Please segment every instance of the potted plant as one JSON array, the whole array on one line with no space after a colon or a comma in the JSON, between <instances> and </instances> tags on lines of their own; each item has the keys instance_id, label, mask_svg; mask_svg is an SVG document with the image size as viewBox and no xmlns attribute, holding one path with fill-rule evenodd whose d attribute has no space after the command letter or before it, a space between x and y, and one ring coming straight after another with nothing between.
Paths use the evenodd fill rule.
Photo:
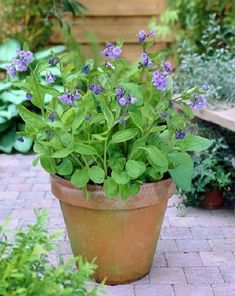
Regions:
<instances>
[{"instance_id":1,"label":"potted plant","mask_svg":"<svg viewBox=\"0 0 235 296\"><path fill-rule=\"evenodd\" d=\"M99 282L106 276L108 284L126 283L140 278L147 274L150 270L168 199L174 193L174 183L185 190L190 190L193 171L193 161L187 151L200 151L210 146L210 141L201 137L184 133L184 128L193 116L190 107L196 108L205 103L202 95L198 94L196 88L187 90L174 98L172 91L171 62L159 63L157 54L147 54L147 49L153 43L147 40L153 32L147 33L140 30L138 37L143 50L140 63L132 66L120 58L122 42L116 44L108 43L102 54L106 60L101 66L89 59L80 70L71 62L73 53L62 54L58 56L52 54L49 64L42 63L34 64L32 54L28 51L18 51L17 56L8 68L8 73L14 77L17 71L23 69L30 72L28 77L18 85L30 95L32 104L38 108L38 113L31 112L22 105L18 106L19 113L25 122L25 135L34 140L34 150L38 155L33 165L40 161L42 167L51 175L50 179L53 193L60 201L74 255L82 255L90 261L95 257L98 267L94 278ZM181 103L183 111L179 113L173 102ZM51 94L51 101L47 104L43 103L46 94ZM52 86L60 80L63 86L62 90Z\"/></svg>"},{"instance_id":2,"label":"potted plant","mask_svg":"<svg viewBox=\"0 0 235 296\"><path fill-rule=\"evenodd\" d=\"M222 137L213 141L213 143L208 150L194 156L194 169L192 183L192 187L190 192L185 192L184 194L186 198L184 201L185 204L191 206L202 206L208 209L215 209L219 208L223 205L224 201L224 193L226 193L226 189L230 187L232 183L232 179L231 172L233 169L232 165L227 159L229 151L228 152L228 147L224 141Z\"/></svg>"}]
</instances>

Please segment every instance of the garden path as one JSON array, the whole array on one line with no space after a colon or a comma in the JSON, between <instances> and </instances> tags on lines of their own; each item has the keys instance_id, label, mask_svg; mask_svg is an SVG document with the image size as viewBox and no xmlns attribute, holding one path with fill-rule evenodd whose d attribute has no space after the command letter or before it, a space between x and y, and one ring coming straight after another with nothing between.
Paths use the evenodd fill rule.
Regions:
<instances>
[{"instance_id":1,"label":"garden path","mask_svg":"<svg viewBox=\"0 0 235 296\"><path fill-rule=\"evenodd\" d=\"M179 201L175 195L169 201L157 250L152 269L149 275L140 281L127 285L106 287L106 295L111 296L227 296L235 296L235 218L234 211L225 209L211 211L191 208L187 209L185 217L178 217L175 205ZM59 245L56 252L51 255L51 262L57 263L59 253L69 257L71 252L61 212L57 201L50 192L50 187L47 174L39 167L32 168L31 163L33 156L13 155L0 154L0 224L9 214L11 215L10 226L13 232L21 225L25 226L35 220L33 208L47 208L49 218L48 229L53 232L59 228L65 229L59 241Z\"/></svg>"}]
</instances>

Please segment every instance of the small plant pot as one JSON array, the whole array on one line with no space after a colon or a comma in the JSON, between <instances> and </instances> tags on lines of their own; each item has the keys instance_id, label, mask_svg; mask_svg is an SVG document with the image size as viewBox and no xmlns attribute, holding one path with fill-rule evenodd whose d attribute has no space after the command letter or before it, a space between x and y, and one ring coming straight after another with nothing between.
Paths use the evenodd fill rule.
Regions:
<instances>
[{"instance_id":1,"label":"small plant pot","mask_svg":"<svg viewBox=\"0 0 235 296\"><path fill-rule=\"evenodd\" d=\"M105 195L102 186L88 185L88 189L90 197L85 200L82 190L75 187L68 181L56 176L51 176L52 193L59 199L74 256L81 255L89 261L96 259L96 263L98 267L94 275L94 279L99 283L106 277L106 283L112 285L129 283L145 276L150 271L152 264L157 242L160 232L168 199L174 193L175 187L171 179L161 181L142 185L140 193L126 202L120 199L108 199Z\"/></svg>"},{"instance_id":2,"label":"small plant pot","mask_svg":"<svg viewBox=\"0 0 235 296\"><path fill-rule=\"evenodd\" d=\"M202 205L204 208L212 210L212 209L216 209L221 208L224 202L224 198L222 192L220 191L213 191L205 194L205 197L203 201L202 200Z\"/></svg>"}]
</instances>

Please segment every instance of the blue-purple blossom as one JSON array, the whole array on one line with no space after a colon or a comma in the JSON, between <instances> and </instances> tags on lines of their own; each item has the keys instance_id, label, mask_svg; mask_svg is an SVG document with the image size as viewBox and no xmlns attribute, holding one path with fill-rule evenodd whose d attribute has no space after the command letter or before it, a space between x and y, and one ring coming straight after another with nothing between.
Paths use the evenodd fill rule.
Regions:
<instances>
[{"instance_id":1,"label":"blue-purple blossom","mask_svg":"<svg viewBox=\"0 0 235 296\"><path fill-rule=\"evenodd\" d=\"M205 96L199 94L195 94L194 93L193 98L190 104L190 107L193 109L201 111L202 110L207 106L207 101L205 97Z\"/></svg>"},{"instance_id":2,"label":"blue-purple blossom","mask_svg":"<svg viewBox=\"0 0 235 296\"><path fill-rule=\"evenodd\" d=\"M30 101L32 98L32 94L30 93L26 93L25 98L26 96L26 99Z\"/></svg>"},{"instance_id":3,"label":"blue-purple blossom","mask_svg":"<svg viewBox=\"0 0 235 296\"><path fill-rule=\"evenodd\" d=\"M141 54L141 59L143 63L143 65L149 67L153 66L153 64L149 57L147 53L145 53L145 52Z\"/></svg>"},{"instance_id":4,"label":"blue-purple blossom","mask_svg":"<svg viewBox=\"0 0 235 296\"><path fill-rule=\"evenodd\" d=\"M146 39L147 38L151 36L151 35L155 35L156 33L154 29L153 29L148 33L147 34L144 30L140 30L138 33L138 42L140 43L144 43Z\"/></svg>"},{"instance_id":5,"label":"blue-purple blossom","mask_svg":"<svg viewBox=\"0 0 235 296\"><path fill-rule=\"evenodd\" d=\"M119 123L120 125L124 125L126 122L127 121L123 118L120 118Z\"/></svg>"},{"instance_id":6,"label":"blue-purple blossom","mask_svg":"<svg viewBox=\"0 0 235 296\"><path fill-rule=\"evenodd\" d=\"M8 65L7 68L7 74L11 77L16 77L17 73L16 68L14 64L10 64L12 65Z\"/></svg>"},{"instance_id":7,"label":"blue-purple blossom","mask_svg":"<svg viewBox=\"0 0 235 296\"><path fill-rule=\"evenodd\" d=\"M27 71L28 67L28 66L22 59L16 58L12 60L14 61L13 62L15 66L17 71L22 72L23 72Z\"/></svg>"},{"instance_id":8,"label":"blue-purple blossom","mask_svg":"<svg viewBox=\"0 0 235 296\"><path fill-rule=\"evenodd\" d=\"M104 65L105 68L109 68L114 69L114 66L110 63L106 61Z\"/></svg>"},{"instance_id":9,"label":"blue-purple blossom","mask_svg":"<svg viewBox=\"0 0 235 296\"><path fill-rule=\"evenodd\" d=\"M22 60L23 63L28 64L32 62L33 56L32 52L28 51L24 51L24 50L17 49L17 51L16 52L20 60Z\"/></svg>"},{"instance_id":10,"label":"blue-purple blossom","mask_svg":"<svg viewBox=\"0 0 235 296\"><path fill-rule=\"evenodd\" d=\"M201 89L205 91L209 90L208 89L208 85L205 84L201 86Z\"/></svg>"},{"instance_id":11,"label":"blue-purple blossom","mask_svg":"<svg viewBox=\"0 0 235 296\"><path fill-rule=\"evenodd\" d=\"M168 108L171 109L173 108L173 103L174 102L170 101L169 102Z\"/></svg>"},{"instance_id":12,"label":"blue-purple blossom","mask_svg":"<svg viewBox=\"0 0 235 296\"><path fill-rule=\"evenodd\" d=\"M59 63L59 59L57 58L52 58L48 60L48 63L50 67L52 67L58 64Z\"/></svg>"},{"instance_id":13,"label":"blue-purple blossom","mask_svg":"<svg viewBox=\"0 0 235 296\"><path fill-rule=\"evenodd\" d=\"M122 95L123 97L125 93L124 89L120 88L117 88L115 91L116 98L118 99L122 97Z\"/></svg>"},{"instance_id":14,"label":"blue-purple blossom","mask_svg":"<svg viewBox=\"0 0 235 296\"><path fill-rule=\"evenodd\" d=\"M102 86L93 84L91 86L90 84L88 88L96 95L98 95L104 91L104 88Z\"/></svg>"},{"instance_id":15,"label":"blue-purple blossom","mask_svg":"<svg viewBox=\"0 0 235 296\"><path fill-rule=\"evenodd\" d=\"M52 113L50 113L48 119L50 120L48 121L54 122L56 115L54 112Z\"/></svg>"},{"instance_id":16,"label":"blue-purple blossom","mask_svg":"<svg viewBox=\"0 0 235 296\"><path fill-rule=\"evenodd\" d=\"M166 75L167 74L168 74L173 71L173 67L170 61L167 61L163 63L163 67Z\"/></svg>"},{"instance_id":17,"label":"blue-purple blossom","mask_svg":"<svg viewBox=\"0 0 235 296\"><path fill-rule=\"evenodd\" d=\"M46 82L52 84L50 83L54 83L56 79L55 75L53 75L49 70L46 74L45 79Z\"/></svg>"},{"instance_id":18,"label":"blue-purple blossom","mask_svg":"<svg viewBox=\"0 0 235 296\"><path fill-rule=\"evenodd\" d=\"M160 115L160 116L162 119L166 119L168 117L168 113L164 112L163 111Z\"/></svg>"},{"instance_id":19,"label":"blue-purple blossom","mask_svg":"<svg viewBox=\"0 0 235 296\"><path fill-rule=\"evenodd\" d=\"M185 133L184 131L179 131L177 132L176 132L175 136L176 140L183 140L184 139L186 134Z\"/></svg>"},{"instance_id":20,"label":"blue-purple blossom","mask_svg":"<svg viewBox=\"0 0 235 296\"><path fill-rule=\"evenodd\" d=\"M82 67L82 71L85 73L88 73L90 70L90 66L87 64L86 64Z\"/></svg>"},{"instance_id":21,"label":"blue-purple blossom","mask_svg":"<svg viewBox=\"0 0 235 296\"><path fill-rule=\"evenodd\" d=\"M106 46L106 48L100 53L104 56L110 58L114 60L120 57L122 51L121 48L112 43L108 43Z\"/></svg>"},{"instance_id":22,"label":"blue-purple blossom","mask_svg":"<svg viewBox=\"0 0 235 296\"><path fill-rule=\"evenodd\" d=\"M71 92L68 92L68 91L63 94L64 95L59 96L59 100L63 103L70 105L72 105L74 101L74 97Z\"/></svg>"},{"instance_id":23,"label":"blue-purple blossom","mask_svg":"<svg viewBox=\"0 0 235 296\"><path fill-rule=\"evenodd\" d=\"M122 106L126 105L127 103L127 101L125 97L120 97L118 100L119 104Z\"/></svg>"},{"instance_id":24,"label":"blue-purple blossom","mask_svg":"<svg viewBox=\"0 0 235 296\"><path fill-rule=\"evenodd\" d=\"M154 71L156 72L153 72L152 83L155 87L156 88L159 90L164 91L166 89L167 85L167 81L162 72L158 71Z\"/></svg>"},{"instance_id":25,"label":"blue-purple blossom","mask_svg":"<svg viewBox=\"0 0 235 296\"><path fill-rule=\"evenodd\" d=\"M22 136L18 136L20 137L17 137L17 140L22 143L24 142L24 138Z\"/></svg>"},{"instance_id":26,"label":"blue-purple blossom","mask_svg":"<svg viewBox=\"0 0 235 296\"><path fill-rule=\"evenodd\" d=\"M80 94L79 90L76 89L74 93L74 99L77 100L75 99L80 99L81 97L81 92Z\"/></svg>"}]
</instances>

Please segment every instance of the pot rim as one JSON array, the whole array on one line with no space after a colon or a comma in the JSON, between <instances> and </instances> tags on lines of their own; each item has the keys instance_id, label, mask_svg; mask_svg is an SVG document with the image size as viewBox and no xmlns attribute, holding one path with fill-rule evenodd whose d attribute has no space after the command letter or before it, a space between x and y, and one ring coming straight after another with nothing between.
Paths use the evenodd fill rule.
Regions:
<instances>
[{"instance_id":1,"label":"pot rim","mask_svg":"<svg viewBox=\"0 0 235 296\"><path fill-rule=\"evenodd\" d=\"M175 189L175 185L171 179L162 180L155 182L149 183L145 183L140 187L140 191L137 195L132 197L126 201L121 199L120 197L114 198L108 198L104 192L102 185L88 185L87 187L90 194L89 198L85 198L82 190L74 186L71 182L56 175L50 175L50 177L52 192L61 202L68 204L72 206L81 207L90 209L109 210L119 210L136 209L148 207L152 206L161 202L163 199L168 198L174 193Z\"/></svg>"}]
</instances>

